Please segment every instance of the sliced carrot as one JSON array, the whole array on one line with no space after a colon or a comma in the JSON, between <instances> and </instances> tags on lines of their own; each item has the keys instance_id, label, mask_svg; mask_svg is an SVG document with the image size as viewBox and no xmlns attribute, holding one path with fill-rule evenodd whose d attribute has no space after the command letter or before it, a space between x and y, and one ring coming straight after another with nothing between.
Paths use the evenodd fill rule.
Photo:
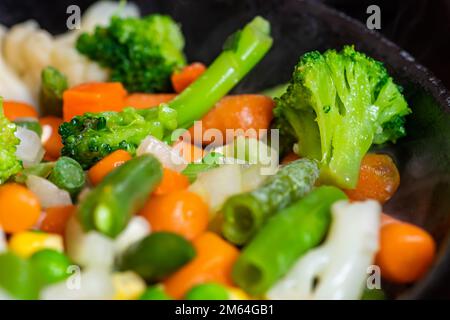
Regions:
<instances>
[{"instance_id":1,"label":"sliced carrot","mask_svg":"<svg viewBox=\"0 0 450 320\"><path fill-rule=\"evenodd\" d=\"M181 190L158 196L151 196L140 213L148 220L153 231L167 231L176 233L185 237L186 239L191 240L206 231L209 220L209 216L208 207L201 197L194 193L186 190Z\"/></svg>"},{"instance_id":2,"label":"sliced carrot","mask_svg":"<svg viewBox=\"0 0 450 320\"><path fill-rule=\"evenodd\" d=\"M184 67L181 71L175 71L172 75L171 79L174 90L178 93L180 93L206 71L206 67L203 63L196 62Z\"/></svg>"},{"instance_id":3,"label":"sliced carrot","mask_svg":"<svg viewBox=\"0 0 450 320\"><path fill-rule=\"evenodd\" d=\"M38 114L36 110L30 105L26 103L14 101L10 101L6 100L7 101L3 101L3 110L4 114L10 121L14 121L19 118L37 118Z\"/></svg>"},{"instance_id":4,"label":"sliced carrot","mask_svg":"<svg viewBox=\"0 0 450 320\"><path fill-rule=\"evenodd\" d=\"M207 232L195 239L193 243L197 254L193 260L176 272L163 282L168 294L176 298L181 298L192 287L197 284L208 282L215 282L230 286L232 286L231 273L232 267L236 260L239 254L238 249L212 232Z\"/></svg>"},{"instance_id":5,"label":"sliced carrot","mask_svg":"<svg viewBox=\"0 0 450 320\"><path fill-rule=\"evenodd\" d=\"M194 162L203 158L204 154L204 150L200 147L194 144L192 144L188 142L182 141L177 141L173 146L174 150L175 150L188 162Z\"/></svg>"},{"instance_id":6,"label":"sliced carrot","mask_svg":"<svg viewBox=\"0 0 450 320\"><path fill-rule=\"evenodd\" d=\"M33 227L38 220L41 213L41 207L37 196L25 187L19 184L13 183L8 183L0 186L0 225L5 232L12 233L24 231Z\"/></svg>"},{"instance_id":7,"label":"sliced carrot","mask_svg":"<svg viewBox=\"0 0 450 320\"><path fill-rule=\"evenodd\" d=\"M41 125L43 130L43 140L44 138L43 144L46 151L46 155L47 155L46 159L52 159L50 160L56 159L60 156L61 150L63 146L62 142L61 137L58 132L59 128L63 121L63 119L52 116L46 116L48 117L43 117L39 119Z\"/></svg>"},{"instance_id":8,"label":"sliced carrot","mask_svg":"<svg viewBox=\"0 0 450 320\"><path fill-rule=\"evenodd\" d=\"M70 121L74 116L81 115L87 112L118 111L122 110L124 106L124 102L127 92L120 82L104 83L99 82L97 83L86 83L71 88L65 91L63 95L63 115L64 121Z\"/></svg>"},{"instance_id":9,"label":"sliced carrot","mask_svg":"<svg viewBox=\"0 0 450 320\"><path fill-rule=\"evenodd\" d=\"M281 163L282 165L287 164L293 161L300 159L300 157L296 154L293 152L288 153L284 158L283 158Z\"/></svg>"},{"instance_id":10,"label":"sliced carrot","mask_svg":"<svg viewBox=\"0 0 450 320\"><path fill-rule=\"evenodd\" d=\"M208 144L216 140L212 138L203 137L203 133L207 130L211 129L215 129L220 131L223 140L228 139L226 129L232 129L236 130L241 129L246 136L258 137L259 130L264 129L268 129L273 116L272 111L274 104L273 100L267 96L259 95L244 94L242 95L227 96L221 99L201 120L201 124L198 123L189 129L191 136L195 138L194 131L202 131L203 144ZM200 130L200 124L203 129ZM197 140L194 144L198 144ZM236 136L238 132L233 135Z\"/></svg>"},{"instance_id":11,"label":"sliced carrot","mask_svg":"<svg viewBox=\"0 0 450 320\"><path fill-rule=\"evenodd\" d=\"M116 168L132 158L132 156L127 151L123 150L116 150L98 162L93 166L89 169L88 174L90 181L95 185L101 182L103 178Z\"/></svg>"},{"instance_id":12,"label":"sliced carrot","mask_svg":"<svg viewBox=\"0 0 450 320\"><path fill-rule=\"evenodd\" d=\"M162 195L170 193L176 191L184 190L189 186L189 182L188 178L184 175L168 168L163 168L163 179L153 193L155 195Z\"/></svg>"},{"instance_id":13,"label":"sliced carrot","mask_svg":"<svg viewBox=\"0 0 450 320\"><path fill-rule=\"evenodd\" d=\"M363 159L361 163L359 178L356 188L351 190L345 190L346 193L351 200L356 201L361 201L369 199L373 199L378 201L382 204L391 198L398 188L400 183L400 176L397 168L392 159L388 155L380 154L367 154Z\"/></svg>"},{"instance_id":14,"label":"sliced carrot","mask_svg":"<svg viewBox=\"0 0 450 320\"><path fill-rule=\"evenodd\" d=\"M40 230L44 231L49 233L64 234L66 226L68 221L75 211L76 206L71 205L67 205L69 206L51 207L46 209L44 215L43 219L40 226Z\"/></svg>"},{"instance_id":15,"label":"sliced carrot","mask_svg":"<svg viewBox=\"0 0 450 320\"><path fill-rule=\"evenodd\" d=\"M148 108L155 107L162 103L166 103L170 101L177 96L175 94L167 93L157 94L136 93L126 96L124 104L125 107L130 106L139 109L144 109Z\"/></svg>"},{"instance_id":16,"label":"sliced carrot","mask_svg":"<svg viewBox=\"0 0 450 320\"><path fill-rule=\"evenodd\" d=\"M380 248L377 254L375 262L381 269L381 276L387 280L397 283L405 284L414 282L423 277L430 267L435 257L436 250L436 246L435 242L429 233L422 229L409 223L396 222L393 222L382 225L380 232Z\"/></svg>"}]
</instances>

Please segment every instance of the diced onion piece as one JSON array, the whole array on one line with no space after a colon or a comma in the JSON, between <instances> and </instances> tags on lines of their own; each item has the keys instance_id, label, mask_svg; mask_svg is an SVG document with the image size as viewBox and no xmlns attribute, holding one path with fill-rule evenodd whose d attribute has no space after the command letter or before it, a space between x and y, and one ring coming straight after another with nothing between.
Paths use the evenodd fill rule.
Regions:
<instances>
[{"instance_id":1,"label":"diced onion piece","mask_svg":"<svg viewBox=\"0 0 450 320\"><path fill-rule=\"evenodd\" d=\"M29 189L39 198L40 203L43 208L72 205L72 201L69 193L65 190L59 189L56 185L49 181L44 178L32 175L27 178L26 184Z\"/></svg>"},{"instance_id":2,"label":"diced onion piece","mask_svg":"<svg viewBox=\"0 0 450 320\"><path fill-rule=\"evenodd\" d=\"M137 150L137 155L139 156L143 154L152 154L161 162L164 167L180 172L185 169L188 163L181 155L168 145L161 141L150 135L142 141Z\"/></svg>"},{"instance_id":3,"label":"diced onion piece","mask_svg":"<svg viewBox=\"0 0 450 320\"><path fill-rule=\"evenodd\" d=\"M339 201L332 206L333 223L325 243L316 249L310 251L297 262L287 275L275 284L269 291L267 295L268 299L298 299L341 300L360 299L366 283L368 267L372 264L378 248L381 207L379 203L372 200L361 202Z\"/></svg>"},{"instance_id":4,"label":"diced onion piece","mask_svg":"<svg viewBox=\"0 0 450 320\"><path fill-rule=\"evenodd\" d=\"M201 197L205 203L209 204L210 202L210 194L208 190L206 188L201 180L196 179L188 188L189 191L195 193Z\"/></svg>"},{"instance_id":5,"label":"diced onion piece","mask_svg":"<svg viewBox=\"0 0 450 320\"><path fill-rule=\"evenodd\" d=\"M209 206L213 212L218 211L229 196L242 192L242 185L241 166L237 164L227 164L219 167L199 174L196 183L198 181L208 193L208 202Z\"/></svg>"},{"instance_id":6,"label":"diced onion piece","mask_svg":"<svg viewBox=\"0 0 450 320\"><path fill-rule=\"evenodd\" d=\"M130 221L125 229L119 235L114 241L114 245L115 255L119 256L132 244L140 240L150 233L151 229L149 224L146 219L140 216L134 216Z\"/></svg>"},{"instance_id":7,"label":"diced onion piece","mask_svg":"<svg viewBox=\"0 0 450 320\"><path fill-rule=\"evenodd\" d=\"M40 163L43 158L45 151L41 143L41 139L39 137L34 131L21 127L17 126L15 136L21 140L16 150L16 154L17 158L21 160L25 168L27 168Z\"/></svg>"},{"instance_id":8,"label":"diced onion piece","mask_svg":"<svg viewBox=\"0 0 450 320\"><path fill-rule=\"evenodd\" d=\"M46 300L109 300L114 297L115 291L113 284L112 275L109 271L101 268L90 268L78 273L74 273L65 281L45 287L41 292L41 299Z\"/></svg>"},{"instance_id":9,"label":"diced onion piece","mask_svg":"<svg viewBox=\"0 0 450 320\"><path fill-rule=\"evenodd\" d=\"M112 269L114 258L114 241L111 239L95 231L84 232L80 224L75 217L72 217L67 224L65 236L65 240L68 256L76 263L83 267L92 267L108 269Z\"/></svg>"},{"instance_id":10,"label":"diced onion piece","mask_svg":"<svg viewBox=\"0 0 450 320\"><path fill-rule=\"evenodd\" d=\"M267 175L263 175L261 171L262 169L260 165L251 165L247 166L243 166L242 171L242 192L252 191L253 190L257 188L264 182L267 177Z\"/></svg>"},{"instance_id":11,"label":"diced onion piece","mask_svg":"<svg viewBox=\"0 0 450 320\"><path fill-rule=\"evenodd\" d=\"M278 168L278 159L279 155L276 150L265 143L265 142L255 138L242 136L237 136L231 143L215 148L211 151L223 154L226 159L234 159L234 163L243 164L260 165L260 170L262 175L271 175L275 174Z\"/></svg>"}]
</instances>

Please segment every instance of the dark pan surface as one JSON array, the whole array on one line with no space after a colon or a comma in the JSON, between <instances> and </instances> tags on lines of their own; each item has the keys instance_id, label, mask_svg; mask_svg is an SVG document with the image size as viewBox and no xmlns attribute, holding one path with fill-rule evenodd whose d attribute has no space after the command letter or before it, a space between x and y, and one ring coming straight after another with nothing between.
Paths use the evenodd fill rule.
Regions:
<instances>
[{"instance_id":1,"label":"dark pan surface","mask_svg":"<svg viewBox=\"0 0 450 320\"><path fill-rule=\"evenodd\" d=\"M189 60L209 62L219 53L224 38L258 13L272 21L275 44L268 56L235 90L239 92L257 91L287 81L299 56L306 51L341 47L345 44L354 44L357 48L384 62L397 81L403 86L413 114L407 118L408 136L396 144L382 149L394 156L398 164L402 180L400 189L385 207L385 212L424 227L432 233L439 245L438 258L428 275L413 286L385 286L392 298L437 298L450 297L448 286L450 281L450 95L446 88L426 69L417 63L409 54L378 34L367 30L363 25L348 17L317 2L288 0L269 1L265 0L213 0L146 1L136 1L146 13L158 11L169 13L182 24L187 41L186 50ZM22 1L0 0L0 22L10 25L32 17L55 33L64 31L66 6L75 2L84 8L92 1Z\"/></svg>"}]
</instances>

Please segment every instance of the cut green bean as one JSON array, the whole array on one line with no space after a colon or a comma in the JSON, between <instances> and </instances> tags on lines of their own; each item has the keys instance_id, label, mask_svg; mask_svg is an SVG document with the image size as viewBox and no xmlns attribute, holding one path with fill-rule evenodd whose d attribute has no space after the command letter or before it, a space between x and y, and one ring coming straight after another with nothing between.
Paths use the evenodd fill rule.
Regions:
<instances>
[{"instance_id":1,"label":"cut green bean","mask_svg":"<svg viewBox=\"0 0 450 320\"><path fill-rule=\"evenodd\" d=\"M241 245L246 243L272 214L286 207L310 192L319 175L319 169L316 161L305 159L300 159L286 165L279 170L275 175L268 178L261 187L253 191L233 196L228 199L225 203L222 210L224 217L223 233L226 238L233 243Z\"/></svg>"},{"instance_id":2,"label":"cut green bean","mask_svg":"<svg viewBox=\"0 0 450 320\"><path fill-rule=\"evenodd\" d=\"M162 167L159 161L152 155L146 154L141 156L131 159L113 171L104 178L101 183L88 194L79 205L77 212L79 220L86 231L91 230L96 230L110 237L116 237L127 225L132 216L144 205L146 200L150 194L162 179Z\"/></svg>"},{"instance_id":3,"label":"cut green bean","mask_svg":"<svg viewBox=\"0 0 450 320\"><path fill-rule=\"evenodd\" d=\"M346 198L345 194L337 188L329 186L323 186L316 189L302 199L293 204L268 220L264 226L244 249L234 266L232 273L233 281L248 292L255 295L263 294L279 279L284 275L303 254L320 243L327 233L331 219L330 208L333 203Z\"/></svg>"},{"instance_id":4,"label":"cut green bean","mask_svg":"<svg viewBox=\"0 0 450 320\"><path fill-rule=\"evenodd\" d=\"M54 167L48 179L60 188L68 191L72 196L76 196L85 184L86 180L85 173L80 164L75 160L71 158L63 156L59 158L56 162Z\"/></svg>"}]
</instances>

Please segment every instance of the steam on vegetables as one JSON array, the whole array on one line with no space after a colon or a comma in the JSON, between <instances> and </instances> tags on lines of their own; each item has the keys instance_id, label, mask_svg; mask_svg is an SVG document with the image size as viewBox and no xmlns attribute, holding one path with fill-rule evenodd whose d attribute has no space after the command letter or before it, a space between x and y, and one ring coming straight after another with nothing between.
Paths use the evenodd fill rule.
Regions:
<instances>
[{"instance_id":1,"label":"steam on vegetables","mask_svg":"<svg viewBox=\"0 0 450 320\"><path fill-rule=\"evenodd\" d=\"M411 111L399 87L380 62L348 45L340 51L310 52L300 56L289 83L258 93L233 94L229 93L268 53L273 43L269 21L257 16L223 41L223 49L209 66L188 59L184 53L183 27L169 16L156 14L140 18L133 8L128 16L109 15L106 23L98 22L95 28L77 33L71 49L73 54L106 72L109 78L100 81L93 76L83 83L74 83L72 77L50 64L40 71L40 88L20 87L29 93L22 99L10 99L0 86L0 143L0 298L21 299L134 299L149 300L172 299L360 299L365 295L366 269L376 262L386 282L409 284L417 281L428 271L435 257L436 245L429 233L419 227L390 217L382 212L382 207L394 194L400 183L400 176L394 160L385 154L371 153L371 145L392 143L406 135L405 118ZM81 267L81 280L90 284L74 292L64 284L71 266ZM39 105L31 105L29 98L38 93ZM270 135L273 128L279 129L280 137ZM0 55L1 65L7 67L7 62Z\"/></svg>"}]
</instances>

